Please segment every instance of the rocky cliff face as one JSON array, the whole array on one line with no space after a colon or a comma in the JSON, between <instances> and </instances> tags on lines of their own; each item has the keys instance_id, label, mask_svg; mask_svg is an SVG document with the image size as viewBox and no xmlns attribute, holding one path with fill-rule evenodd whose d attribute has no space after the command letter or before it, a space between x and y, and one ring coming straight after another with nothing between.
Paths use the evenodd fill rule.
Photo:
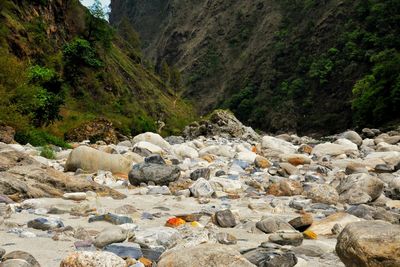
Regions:
<instances>
[{"instance_id":1,"label":"rocky cliff face","mask_svg":"<svg viewBox=\"0 0 400 267\"><path fill-rule=\"evenodd\" d=\"M346 127L371 124L380 125L399 117L395 115L374 114L375 99L384 98L386 114L393 113L396 109L390 102L389 96L381 91L372 98L363 88L361 94L351 93L357 83L373 72L374 64L372 58L391 49L398 55L396 41L392 38L390 42L384 41L397 32L395 14L400 6L392 1L340 1L336 0L316 1L246 1L172 0L168 1L122 0L111 0L111 22L116 25L125 15L141 36L146 56L158 65L164 60L170 65L176 66L183 72L186 84L185 95L194 100L200 111L204 113L218 106L228 107L242 120L257 128L270 131L291 130L302 132L324 131L333 132ZM388 90L395 90L392 86L396 74L390 74Z\"/></svg>"}]
</instances>

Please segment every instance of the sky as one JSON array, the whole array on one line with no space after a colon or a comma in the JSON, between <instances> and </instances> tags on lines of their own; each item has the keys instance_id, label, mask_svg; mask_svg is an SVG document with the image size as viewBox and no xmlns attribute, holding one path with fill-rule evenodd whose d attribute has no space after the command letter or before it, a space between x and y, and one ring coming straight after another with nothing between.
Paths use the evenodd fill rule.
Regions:
<instances>
[{"instance_id":1,"label":"sky","mask_svg":"<svg viewBox=\"0 0 400 267\"><path fill-rule=\"evenodd\" d=\"M94 0L81 0L82 4L86 6L91 6L93 4ZM110 4L110 0L100 0L103 5L104 6L108 6Z\"/></svg>"}]
</instances>

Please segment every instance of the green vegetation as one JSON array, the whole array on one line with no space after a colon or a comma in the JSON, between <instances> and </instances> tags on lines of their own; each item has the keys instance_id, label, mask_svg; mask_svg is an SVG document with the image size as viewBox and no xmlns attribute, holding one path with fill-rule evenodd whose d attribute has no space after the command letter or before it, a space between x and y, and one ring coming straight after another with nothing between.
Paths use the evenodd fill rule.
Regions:
<instances>
[{"instance_id":1,"label":"green vegetation","mask_svg":"<svg viewBox=\"0 0 400 267\"><path fill-rule=\"evenodd\" d=\"M41 150L40 156L44 157L48 159L55 159L56 157L54 150L49 146L45 145L47 146L43 146Z\"/></svg>"}]
</instances>

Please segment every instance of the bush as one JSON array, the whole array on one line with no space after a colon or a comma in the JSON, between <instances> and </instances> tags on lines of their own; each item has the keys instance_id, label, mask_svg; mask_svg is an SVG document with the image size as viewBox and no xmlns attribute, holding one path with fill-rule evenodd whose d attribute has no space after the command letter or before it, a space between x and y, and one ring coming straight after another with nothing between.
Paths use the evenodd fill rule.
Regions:
<instances>
[{"instance_id":1,"label":"bush","mask_svg":"<svg viewBox=\"0 0 400 267\"><path fill-rule=\"evenodd\" d=\"M40 156L44 157L48 159L55 159L56 157L55 153L51 147L47 145L45 146L43 146L41 150Z\"/></svg>"},{"instance_id":2,"label":"bush","mask_svg":"<svg viewBox=\"0 0 400 267\"><path fill-rule=\"evenodd\" d=\"M32 130L21 131L17 131L15 135L15 139L18 143L23 144L28 144L28 143L34 146L45 146L50 144L61 147L66 148L70 148L70 145L67 143L62 139L52 135L42 130L36 129L30 129Z\"/></svg>"}]
</instances>

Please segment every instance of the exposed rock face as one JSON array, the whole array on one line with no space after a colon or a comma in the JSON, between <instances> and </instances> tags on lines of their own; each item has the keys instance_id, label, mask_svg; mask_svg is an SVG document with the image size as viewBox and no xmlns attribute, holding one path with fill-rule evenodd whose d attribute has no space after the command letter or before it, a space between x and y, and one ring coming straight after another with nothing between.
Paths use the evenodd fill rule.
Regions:
<instances>
[{"instance_id":1,"label":"exposed rock face","mask_svg":"<svg viewBox=\"0 0 400 267\"><path fill-rule=\"evenodd\" d=\"M400 266L400 226L380 221L367 221L363 222L357 222L347 225L338 237L338 242L336 246L336 252L347 267L371 266L377 267Z\"/></svg>"},{"instance_id":2,"label":"exposed rock face","mask_svg":"<svg viewBox=\"0 0 400 267\"><path fill-rule=\"evenodd\" d=\"M104 119L96 119L98 120L91 121L83 124L69 131L65 136L66 140L77 142L81 142L85 140L89 140L93 143L100 140L105 142L109 144L113 144L118 143L118 135L111 121Z\"/></svg>"},{"instance_id":3,"label":"exposed rock face","mask_svg":"<svg viewBox=\"0 0 400 267\"><path fill-rule=\"evenodd\" d=\"M44 197L62 197L65 192L80 192L93 191L111 196L120 199L125 196L105 186L100 185L82 178L72 177L49 167L44 167L32 158L25 154L16 151L10 147L4 144L0 144L0 194L11 195L15 199L35 198Z\"/></svg>"},{"instance_id":4,"label":"exposed rock face","mask_svg":"<svg viewBox=\"0 0 400 267\"><path fill-rule=\"evenodd\" d=\"M257 141L260 137L252 128L244 126L231 112L223 110L215 110L210 116L210 120L205 120L198 122L193 123L184 129L184 135L188 138L195 138L199 136L212 136L219 135L227 137L232 137L252 140Z\"/></svg>"},{"instance_id":5,"label":"exposed rock face","mask_svg":"<svg viewBox=\"0 0 400 267\"><path fill-rule=\"evenodd\" d=\"M239 266L244 267L250 267L255 266L240 255L240 253L232 249L227 246L215 244L200 244L199 246L177 250L173 250L169 251L162 255L159 263L158 264L159 267L167 267L171 266L178 267L185 267L193 265L193 259L196 259L196 266L201 267L207 267L211 266L220 267L235 267Z\"/></svg>"},{"instance_id":6,"label":"exposed rock face","mask_svg":"<svg viewBox=\"0 0 400 267\"><path fill-rule=\"evenodd\" d=\"M11 127L6 125L2 125L0 122L0 142L2 142L8 144L15 142L14 140L15 130Z\"/></svg>"}]
</instances>

